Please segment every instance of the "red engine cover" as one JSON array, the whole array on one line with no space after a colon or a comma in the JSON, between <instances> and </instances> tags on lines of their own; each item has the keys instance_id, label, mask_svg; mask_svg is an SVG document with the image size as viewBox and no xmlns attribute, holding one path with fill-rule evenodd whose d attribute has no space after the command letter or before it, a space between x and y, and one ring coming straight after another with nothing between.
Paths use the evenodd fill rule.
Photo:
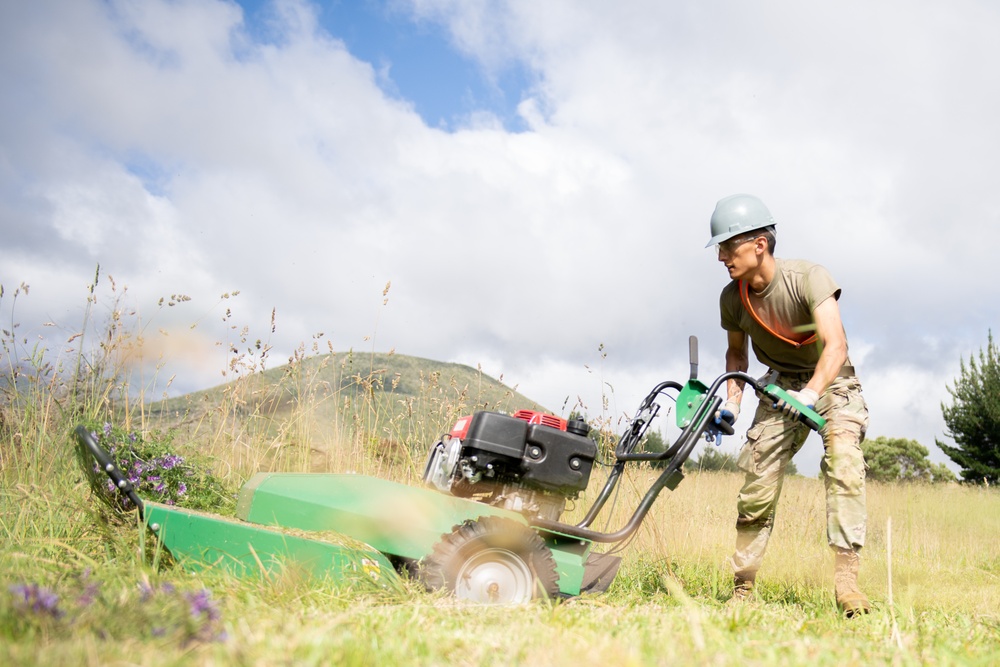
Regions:
<instances>
[{"instance_id":1,"label":"red engine cover","mask_svg":"<svg viewBox=\"0 0 1000 667\"><path fill-rule=\"evenodd\" d=\"M567 420L556 416L538 411L523 409L515 412L511 417L533 424L539 424L563 431L567 431ZM472 415L459 418L454 425L449 433L451 437L464 440L467 434L472 419Z\"/></svg>"},{"instance_id":2,"label":"red engine cover","mask_svg":"<svg viewBox=\"0 0 1000 667\"><path fill-rule=\"evenodd\" d=\"M464 440L467 434L472 418L472 415L459 418L454 425L449 433L452 438L457 438L461 440Z\"/></svg>"},{"instance_id":3,"label":"red engine cover","mask_svg":"<svg viewBox=\"0 0 1000 667\"><path fill-rule=\"evenodd\" d=\"M563 431L567 431L567 420L558 417L553 415L531 410L518 410L511 416L526 421L530 424L541 424Z\"/></svg>"}]
</instances>

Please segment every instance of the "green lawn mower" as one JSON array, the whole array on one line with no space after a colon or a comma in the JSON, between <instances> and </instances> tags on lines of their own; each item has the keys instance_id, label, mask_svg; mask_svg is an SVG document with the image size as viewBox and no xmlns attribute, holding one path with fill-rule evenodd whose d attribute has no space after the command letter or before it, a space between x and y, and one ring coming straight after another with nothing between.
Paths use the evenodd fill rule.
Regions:
<instances>
[{"instance_id":1,"label":"green lawn mower","mask_svg":"<svg viewBox=\"0 0 1000 667\"><path fill-rule=\"evenodd\" d=\"M664 488L675 489L683 478L682 465L702 438L714 440L733 433L732 425L714 418L723 400L718 394L729 378L743 381L767 400L784 400L800 410L800 420L816 431L826 424L816 412L796 402L783 389L740 372L724 372L709 387L697 379L697 340L690 338L691 374L687 382L662 381L647 395L618 442L609 475L580 523L561 522L567 503L586 491L599 452L586 423L532 411L519 411L512 415L483 411L461 419L429 451L421 488L355 474L258 473L240 489L235 519L144 501L87 428L75 429L79 444L139 510L139 516L178 562L187 568L221 567L240 576L271 571L294 564L320 577L366 577L390 586L402 574L420 579L428 589L447 591L464 600L481 603L520 603L536 598L570 596L606 590L618 571L620 557L594 551L594 545L620 543L635 532ZM625 525L611 533L592 528L615 490L627 463L656 462L661 470ZM674 400L678 437L664 452L645 451L644 436L659 412L662 398Z\"/></svg>"}]
</instances>

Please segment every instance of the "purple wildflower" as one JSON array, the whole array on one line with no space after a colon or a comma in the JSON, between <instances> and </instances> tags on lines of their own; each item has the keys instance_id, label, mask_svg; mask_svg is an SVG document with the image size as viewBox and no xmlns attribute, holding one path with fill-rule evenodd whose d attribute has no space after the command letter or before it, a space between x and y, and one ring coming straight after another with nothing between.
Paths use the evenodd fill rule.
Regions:
<instances>
[{"instance_id":1,"label":"purple wildflower","mask_svg":"<svg viewBox=\"0 0 1000 667\"><path fill-rule=\"evenodd\" d=\"M86 607L93 603L99 593L100 587L98 582L90 581L91 569L87 567L78 577L80 583L86 586L77 599L78 604L82 607Z\"/></svg>"},{"instance_id":2,"label":"purple wildflower","mask_svg":"<svg viewBox=\"0 0 1000 667\"><path fill-rule=\"evenodd\" d=\"M34 583L28 584L11 585L8 590L15 596L17 605L24 610L29 610L37 614L46 615L56 618L62 617L63 613L58 607L59 596L50 590Z\"/></svg>"},{"instance_id":3,"label":"purple wildflower","mask_svg":"<svg viewBox=\"0 0 1000 667\"><path fill-rule=\"evenodd\" d=\"M177 494L179 496L184 495L187 491L187 487L185 483L183 482L178 483Z\"/></svg>"},{"instance_id":4,"label":"purple wildflower","mask_svg":"<svg viewBox=\"0 0 1000 667\"><path fill-rule=\"evenodd\" d=\"M133 432L129 434L129 441L134 444L137 440L137 434Z\"/></svg>"},{"instance_id":5,"label":"purple wildflower","mask_svg":"<svg viewBox=\"0 0 1000 667\"><path fill-rule=\"evenodd\" d=\"M140 600L144 602L148 601L153 595L155 591L147 582L143 581L139 583L140 593Z\"/></svg>"},{"instance_id":6,"label":"purple wildflower","mask_svg":"<svg viewBox=\"0 0 1000 667\"><path fill-rule=\"evenodd\" d=\"M105 436L110 436L112 431L112 426L109 422L105 422L103 426L103 431Z\"/></svg>"},{"instance_id":7,"label":"purple wildflower","mask_svg":"<svg viewBox=\"0 0 1000 667\"><path fill-rule=\"evenodd\" d=\"M90 583L85 588L78 598L78 604L82 607L86 607L93 603L97 596L100 590L99 584L95 583Z\"/></svg>"},{"instance_id":8,"label":"purple wildflower","mask_svg":"<svg viewBox=\"0 0 1000 667\"><path fill-rule=\"evenodd\" d=\"M165 470L169 470L182 464L184 460L183 457L174 454L170 454L161 458L159 462L160 466Z\"/></svg>"},{"instance_id":9,"label":"purple wildflower","mask_svg":"<svg viewBox=\"0 0 1000 667\"><path fill-rule=\"evenodd\" d=\"M209 621L214 621L220 619L220 613L217 606L211 599L211 592L207 589L203 589L194 593L189 593L185 595L189 605L192 618L197 619L202 616Z\"/></svg>"}]
</instances>

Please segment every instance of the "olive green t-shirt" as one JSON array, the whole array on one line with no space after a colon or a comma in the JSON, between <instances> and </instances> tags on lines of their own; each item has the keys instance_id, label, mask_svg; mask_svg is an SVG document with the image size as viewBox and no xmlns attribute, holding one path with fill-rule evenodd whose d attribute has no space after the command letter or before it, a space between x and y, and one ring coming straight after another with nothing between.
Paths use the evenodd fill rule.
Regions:
<instances>
[{"instance_id":1,"label":"olive green t-shirt","mask_svg":"<svg viewBox=\"0 0 1000 667\"><path fill-rule=\"evenodd\" d=\"M821 348L818 340L807 344L800 344L815 333L813 310L829 297L839 299L841 290L827 270L822 266L802 260L786 260L775 258L776 268L774 280L759 294L749 290L750 302L758 316L775 332L799 345L781 340L756 321L743 305L739 292L739 281L733 280L723 289L720 299L722 329L729 331L743 331L749 336L753 350L758 360L769 368L780 372L795 373L813 372L820 355Z\"/></svg>"}]
</instances>

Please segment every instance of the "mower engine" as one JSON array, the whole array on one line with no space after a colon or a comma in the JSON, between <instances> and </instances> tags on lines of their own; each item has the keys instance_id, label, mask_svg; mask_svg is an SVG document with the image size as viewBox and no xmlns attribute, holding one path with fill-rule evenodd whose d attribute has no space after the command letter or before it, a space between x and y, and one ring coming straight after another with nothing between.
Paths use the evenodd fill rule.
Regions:
<instances>
[{"instance_id":1,"label":"mower engine","mask_svg":"<svg viewBox=\"0 0 1000 667\"><path fill-rule=\"evenodd\" d=\"M574 499L587 487L597 451L596 443L587 437L590 427L582 420L570 421L551 415L529 410L520 410L511 415L482 411L458 420L450 432L444 435L432 448L425 468L424 481L442 491L456 496L469 498L531 516L557 521L565 508L567 499Z\"/></svg>"}]
</instances>

